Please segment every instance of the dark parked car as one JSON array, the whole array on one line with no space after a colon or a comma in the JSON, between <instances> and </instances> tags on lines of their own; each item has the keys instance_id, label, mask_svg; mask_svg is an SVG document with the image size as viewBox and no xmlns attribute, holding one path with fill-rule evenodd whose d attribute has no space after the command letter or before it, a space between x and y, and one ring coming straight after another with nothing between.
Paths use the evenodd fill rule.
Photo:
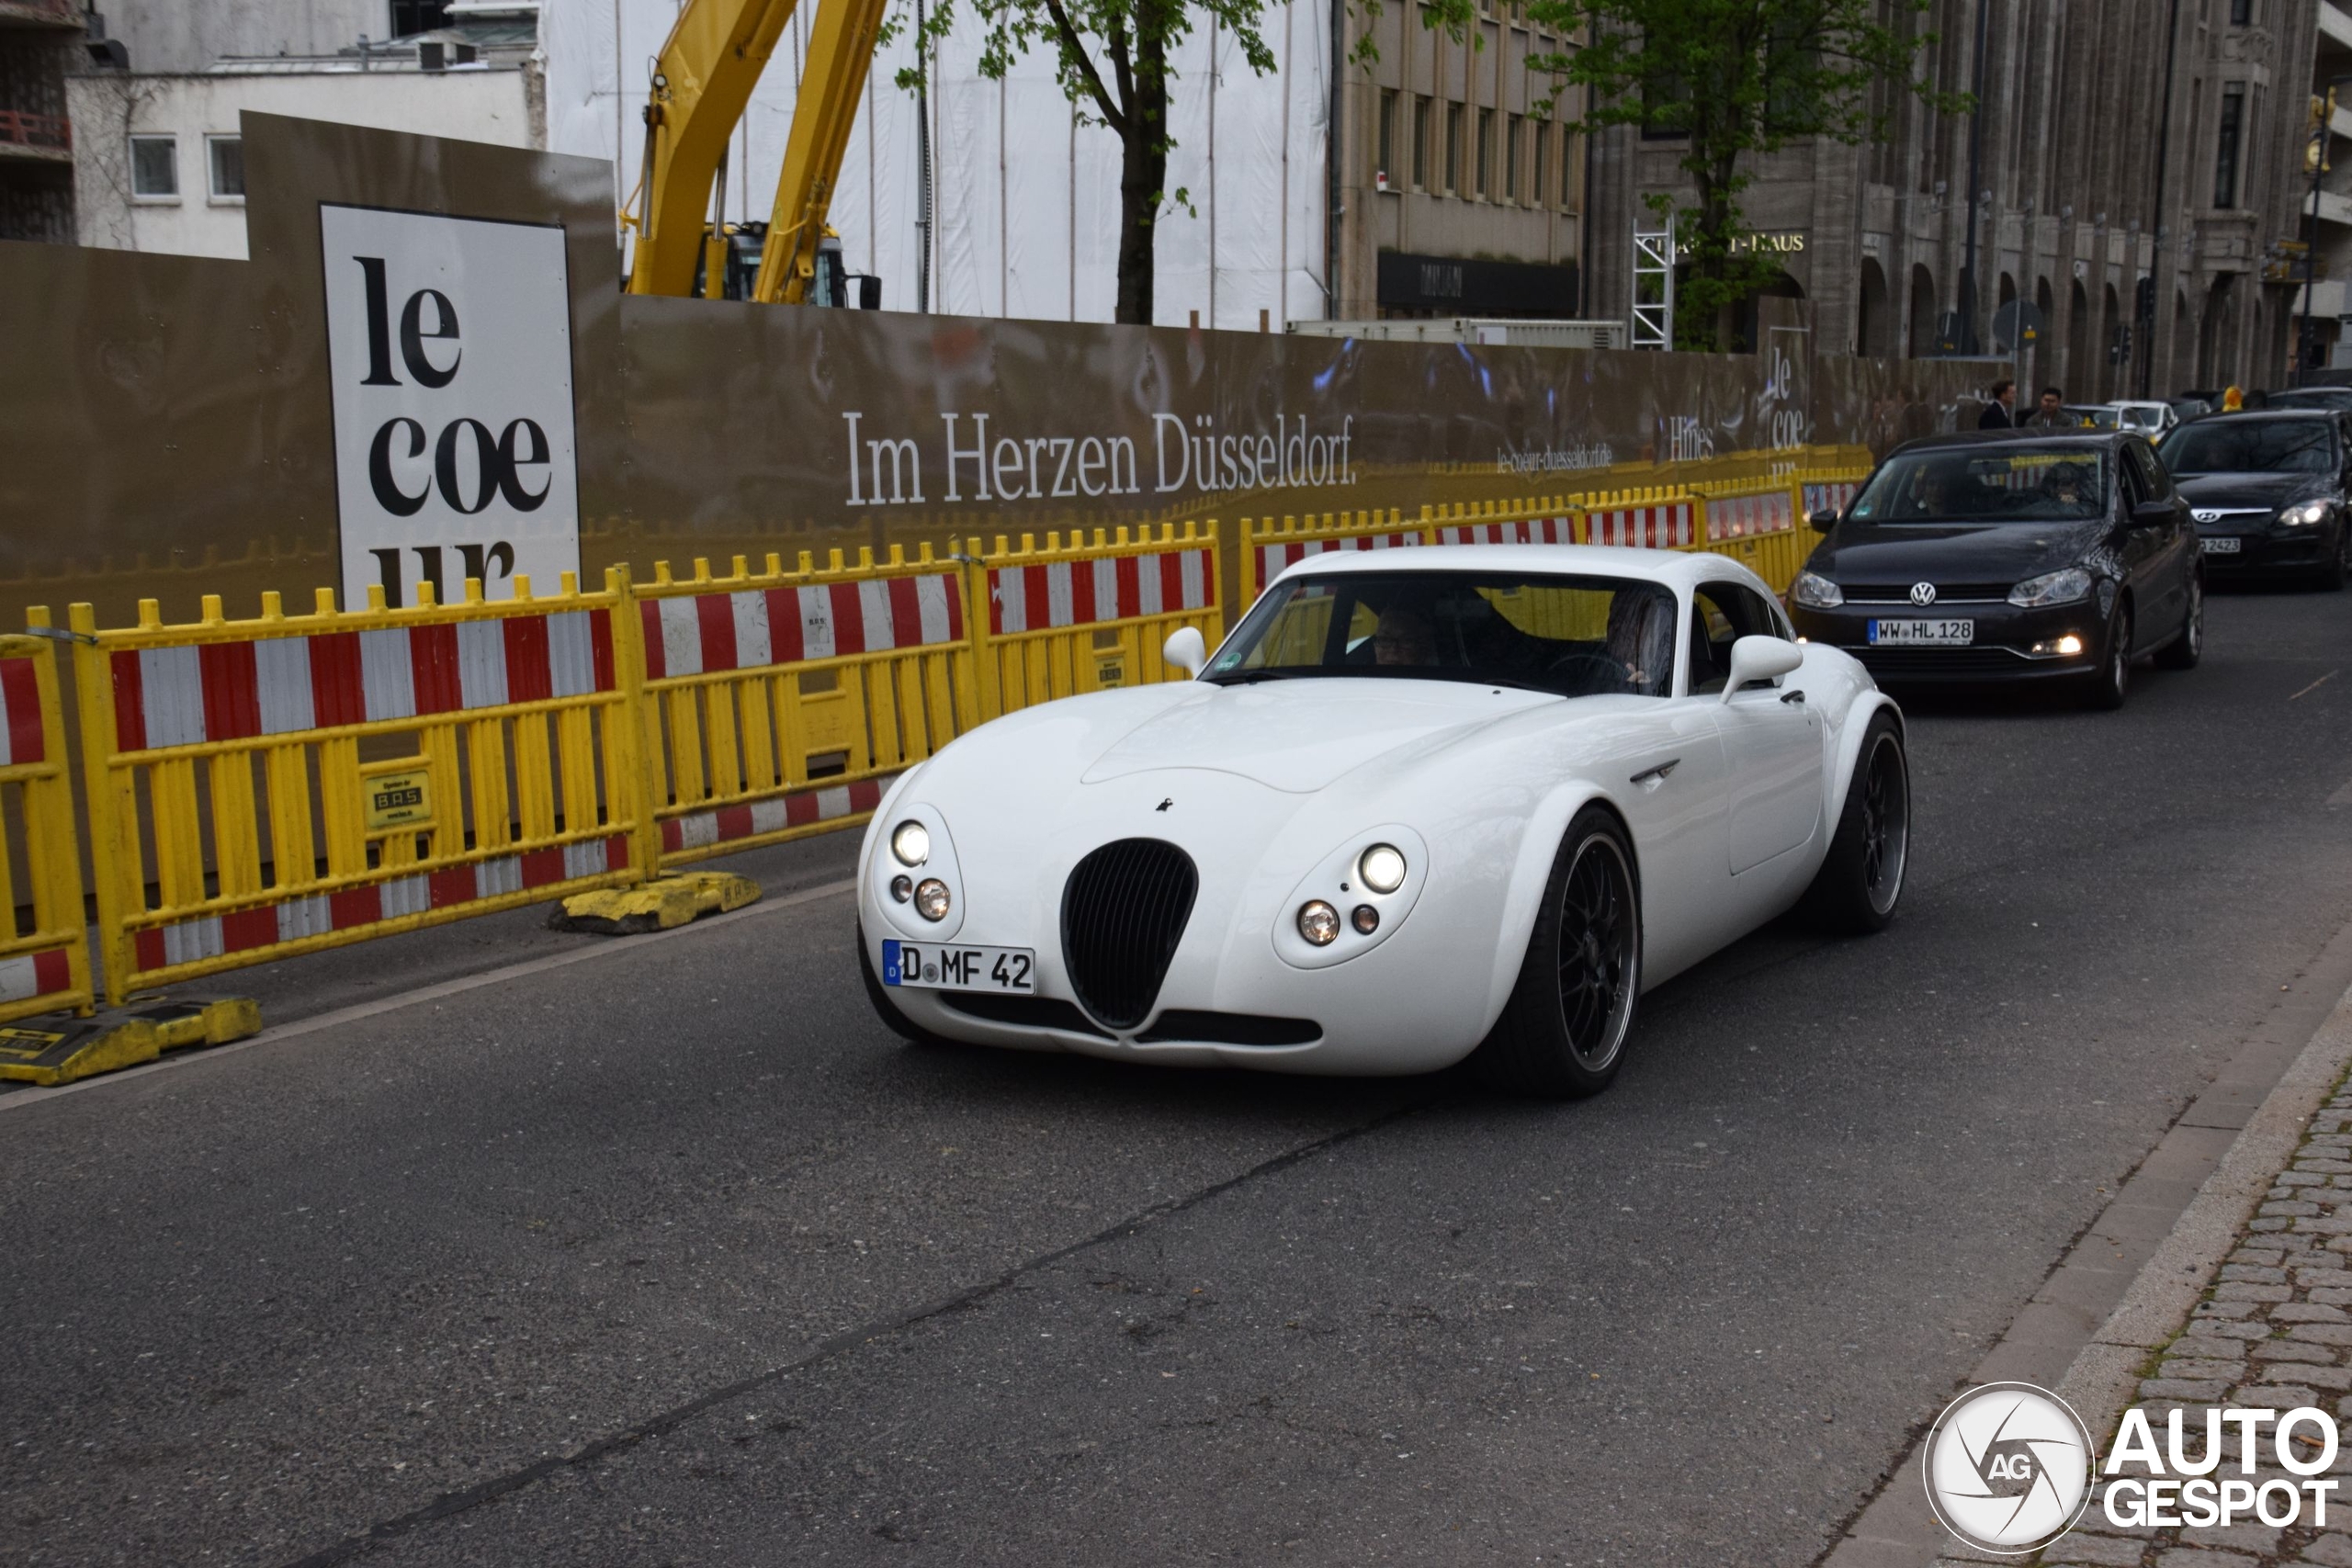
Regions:
<instances>
[{"instance_id":1,"label":"dark parked car","mask_svg":"<svg viewBox=\"0 0 2352 1568\"><path fill-rule=\"evenodd\" d=\"M2341 590L2352 575L2352 520L2345 501L2352 478L2352 415L2317 410L2268 410L2208 417L2175 430L2158 448L2193 513L2209 572L2215 576L2290 571L2309 576L2324 587Z\"/></svg>"},{"instance_id":2,"label":"dark parked car","mask_svg":"<svg viewBox=\"0 0 2352 1568\"><path fill-rule=\"evenodd\" d=\"M2137 434L2025 431L1944 435L1908 443L1885 458L1844 513L1815 513L1812 524L1826 535L1790 589L1791 614L1800 636L1850 651L1883 683L2054 680L2076 682L2092 705L2112 708L2123 703L2133 660L2150 652L2169 668L2192 668L2202 655L2202 571L2187 508L2152 446Z\"/></svg>"},{"instance_id":3,"label":"dark parked car","mask_svg":"<svg viewBox=\"0 0 2352 1568\"><path fill-rule=\"evenodd\" d=\"M2352 388L2325 387L2290 389L2269 393L2263 406L2266 412L2293 409L2316 409L2333 412L2352 412Z\"/></svg>"}]
</instances>

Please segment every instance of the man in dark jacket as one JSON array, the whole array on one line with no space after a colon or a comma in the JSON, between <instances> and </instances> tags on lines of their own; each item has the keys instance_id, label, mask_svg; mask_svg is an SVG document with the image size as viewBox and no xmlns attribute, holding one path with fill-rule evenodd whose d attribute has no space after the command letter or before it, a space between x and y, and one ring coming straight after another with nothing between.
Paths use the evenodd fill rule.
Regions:
<instances>
[{"instance_id":1,"label":"man in dark jacket","mask_svg":"<svg viewBox=\"0 0 2352 1568\"><path fill-rule=\"evenodd\" d=\"M2014 381L2002 379L1994 383L1988 391L1988 400L1980 417L1978 428L1986 430L2012 428L2015 423L2012 412L2017 396Z\"/></svg>"}]
</instances>

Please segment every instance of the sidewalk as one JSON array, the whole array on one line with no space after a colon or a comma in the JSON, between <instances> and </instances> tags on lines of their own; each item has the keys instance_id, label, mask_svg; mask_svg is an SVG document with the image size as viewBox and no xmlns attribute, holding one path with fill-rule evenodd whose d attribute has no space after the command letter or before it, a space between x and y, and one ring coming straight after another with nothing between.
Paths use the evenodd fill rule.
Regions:
<instances>
[{"instance_id":1,"label":"sidewalk","mask_svg":"<svg viewBox=\"0 0 2352 1568\"><path fill-rule=\"evenodd\" d=\"M2159 1435L2177 1408L2189 1431L2202 1433L2206 1410L2229 1404L2277 1409L2313 1405L2342 1417L2352 1409L2352 1099L2340 1063L2333 1063L2332 1091L2263 1198L2177 1335L2152 1355L2135 1400ZM2129 1565L2132 1568L2267 1568L2274 1563L2352 1568L2352 1431L2327 1474L2346 1481L2323 1529L2305 1522L2284 1529L2248 1522L2226 1527L2120 1529L2109 1523L2096 1492L2081 1525L2036 1561L2052 1565ZM2117 1425L2085 1411L2099 1438L2102 1456L2113 1443ZM2290 1478L2273 1461L2246 1479Z\"/></svg>"}]
</instances>

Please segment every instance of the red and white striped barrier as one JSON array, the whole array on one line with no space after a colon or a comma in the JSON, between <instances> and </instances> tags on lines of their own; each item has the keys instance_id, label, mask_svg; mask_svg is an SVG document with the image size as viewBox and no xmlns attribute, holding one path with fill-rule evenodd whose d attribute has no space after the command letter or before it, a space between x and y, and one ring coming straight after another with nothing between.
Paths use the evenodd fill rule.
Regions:
<instances>
[{"instance_id":1,"label":"red and white striped barrier","mask_svg":"<svg viewBox=\"0 0 2352 1568\"><path fill-rule=\"evenodd\" d=\"M749 669L957 642L964 637L962 599L956 578L946 572L822 585L693 594L646 600L641 604L649 680Z\"/></svg>"},{"instance_id":2,"label":"red and white striped barrier","mask_svg":"<svg viewBox=\"0 0 2352 1568\"><path fill-rule=\"evenodd\" d=\"M69 953L62 948L0 959L0 1003L16 1002L70 989L72 985Z\"/></svg>"},{"instance_id":3,"label":"red and white striped barrier","mask_svg":"<svg viewBox=\"0 0 2352 1568\"><path fill-rule=\"evenodd\" d=\"M1187 549L1080 561L989 568L987 573L991 632L1001 635L1043 630L1207 608L1216 589L1207 549Z\"/></svg>"},{"instance_id":4,"label":"red and white striped barrier","mask_svg":"<svg viewBox=\"0 0 2352 1568\"><path fill-rule=\"evenodd\" d=\"M890 779L881 778L810 790L761 801L703 811L664 820L660 825L665 855L798 827L810 826L875 810Z\"/></svg>"},{"instance_id":5,"label":"red and white striped barrier","mask_svg":"<svg viewBox=\"0 0 2352 1568\"><path fill-rule=\"evenodd\" d=\"M581 611L340 633L271 637L114 652L111 658L118 748L128 753L582 695L616 689L609 612ZM15 735L13 694L10 702L12 746Z\"/></svg>"},{"instance_id":6,"label":"red and white striped barrier","mask_svg":"<svg viewBox=\"0 0 2352 1568\"><path fill-rule=\"evenodd\" d=\"M1784 489L1758 493L1710 499L1707 504L1707 531L1710 541L1750 537L1791 530L1796 525L1791 492Z\"/></svg>"},{"instance_id":7,"label":"red and white striped barrier","mask_svg":"<svg viewBox=\"0 0 2352 1568\"><path fill-rule=\"evenodd\" d=\"M1416 547L1421 542L1418 532L1408 531L1363 536L1305 539L1257 546L1260 585L1270 584L1281 572L1314 555L1329 552Z\"/></svg>"},{"instance_id":8,"label":"red and white striped barrier","mask_svg":"<svg viewBox=\"0 0 2352 1568\"><path fill-rule=\"evenodd\" d=\"M1577 543L1572 516L1481 524L1451 525L1439 527L1437 543L1443 545L1535 544L1566 545Z\"/></svg>"},{"instance_id":9,"label":"red and white striped barrier","mask_svg":"<svg viewBox=\"0 0 2352 1568\"><path fill-rule=\"evenodd\" d=\"M490 859L358 887L138 931L133 935L136 961L142 971L289 942L456 905L471 903L625 869L628 864L628 840L623 834Z\"/></svg>"},{"instance_id":10,"label":"red and white striped barrier","mask_svg":"<svg viewBox=\"0 0 2352 1568\"><path fill-rule=\"evenodd\" d=\"M30 658L0 659L0 767L37 764L46 761L36 669ZM0 1000L14 999L0 991Z\"/></svg>"},{"instance_id":11,"label":"red and white striped barrier","mask_svg":"<svg viewBox=\"0 0 2352 1568\"><path fill-rule=\"evenodd\" d=\"M1587 527L1588 542L1592 544L1665 548L1694 545L1693 507L1689 501L1636 507L1597 510L1588 513Z\"/></svg>"},{"instance_id":12,"label":"red and white striped barrier","mask_svg":"<svg viewBox=\"0 0 2352 1568\"><path fill-rule=\"evenodd\" d=\"M1859 488L1859 481L1809 482L1803 486L1804 506L1807 517L1819 511L1833 508L1841 513L1849 507Z\"/></svg>"}]
</instances>

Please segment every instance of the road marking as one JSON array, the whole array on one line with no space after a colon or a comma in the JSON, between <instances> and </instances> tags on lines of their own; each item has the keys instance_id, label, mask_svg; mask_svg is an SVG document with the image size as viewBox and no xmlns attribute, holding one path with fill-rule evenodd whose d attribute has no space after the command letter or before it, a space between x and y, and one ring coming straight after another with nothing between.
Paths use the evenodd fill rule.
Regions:
<instances>
[{"instance_id":1,"label":"road marking","mask_svg":"<svg viewBox=\"0 0 2352 1568\"><path fill-rule=\"evenodd\" d=\"M21 1110L56 1097L121 1083L161 1070L217 1060L243 1051L363 1021L409 1007L697 932L832 897L853 891L857 883L852 878L811 887L670 930L628 937L604 939L557 953L447 981L268 1028L245 1040L218 1046L171 1053L152 1063L65 1085L20 1090L0 1098L0 1112Z\"/></svg>"},{"instance_id":2,"label":"road marking","mask_svg":"<svg viewBox=\"0 0 2352 1568\"><path fill-rule=\"evenodd\" d=\"M2315 689L2339 671L2335 670L2332 670L2286 699L2291 702Z\"/></svg>"}]
</instances>

